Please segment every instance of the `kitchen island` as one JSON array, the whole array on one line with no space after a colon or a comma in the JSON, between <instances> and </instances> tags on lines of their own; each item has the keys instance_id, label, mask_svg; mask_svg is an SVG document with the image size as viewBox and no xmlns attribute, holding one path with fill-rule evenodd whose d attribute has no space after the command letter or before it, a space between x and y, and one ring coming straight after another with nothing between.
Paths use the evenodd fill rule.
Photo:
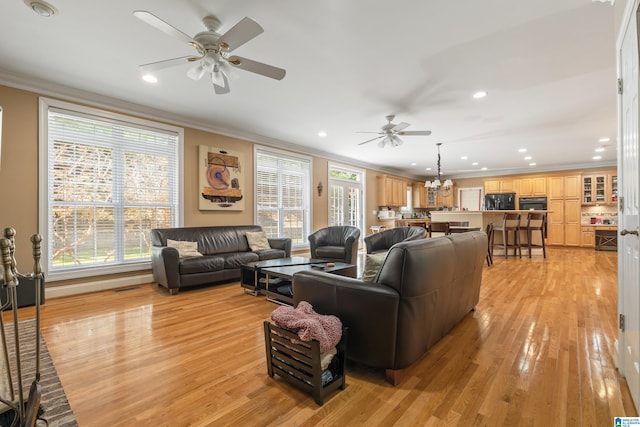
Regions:
<instances>
[{"instance_id":1,"label":"kitchen island","mask_svg":"<svg viewBox=\"0 0 640 427\"><path fill-rule=\"evenodd\" d=\"M432 222L445 222L456 221L460 222L469 221L469 227L481 227L481 230L486 230L487 224L493 223L494 227L498 227L502 226L504 213L521 213L521 226L526 228L528 210L486 210L484 211L434 211L430 212ZM505 254L499 246L502 242L502 233L494 232L495 254ZM527 240L525 231L520 231L520 241L524 243L522 249L524 255L528 256L526 244ZM532 244L541 244L539 233L533 235ZM542 249L536 248L532 250L532 255L542 255ZM548 213L553 211L545 210L536 210L536 212Z\"/></svg>"}]
</instances>

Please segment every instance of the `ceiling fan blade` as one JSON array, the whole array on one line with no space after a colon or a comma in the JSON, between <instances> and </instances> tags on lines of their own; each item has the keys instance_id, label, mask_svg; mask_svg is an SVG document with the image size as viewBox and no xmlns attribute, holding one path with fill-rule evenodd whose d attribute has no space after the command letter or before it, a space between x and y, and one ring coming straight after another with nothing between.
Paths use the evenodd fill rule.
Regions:
<instances>
[{"instance_id":1,"label":"ceiling fan blade","mask_svg":"<svg viewBox=\"0 0 640 427\"><path fill-rule=\"evenodd\" d=\"M237 56L232 56L226 59L231 65L244 70L255 73L278 80L283 79L286 73L286 70L249 59Z\"/></svg>"},{"instance_id":2,"label":"ceiling fan blade","mask_svg":"<svg viewBox=\"0 0 640 427\"><path fill-rule=\"evenodd\" d=\"M147 71L155 71L187 63L190 56L181 57L165 60L144 64L139 66L142 70Z\"/></svg>"},{"instance_id":3,"label":"ceiling fan blade","mask_svg":"<svg viewBox=\"0 0 640 427\"><path fill-rule=\"evenodd\" d=\"M165 33L173 37L175 37L189 44L194 44L200 46L193 38L169 24L151 13L147 11L138 10L133 12L133 15L144 22Z\"/></svg>"},{"instance_id":4,"label":"ceiling fan blade","mask_svg":"<svg viewBox=\"0 0 640 427\"><path fill-rule=\"evenodd\" d=\"M409 126L411 125L405 122L401 122L393 127L391 130L394 132L398 132L404 129Z\"/></svg>"},{"instance_id":5,"label":"ceiling fan blade","mask_svg":"<svg viewBox=\"0 0 640 427\"><path fill-rule=\"evenodd\" d=\"M264 32L263 28L256 22L250 18L245 17L220 37L217 42L222 51L230 52L254 38L263 32Z\"/></svg>"},{"instance_id":6,"label":"ceiling fan blade","mask_svg":"<svg viewBox=\"0 0 640 427\"><path fill-rule=\"evenodd\" d=\"M211 78L214 88L215 94L225 94L230 92L230 89L227 77L223 71L220 68L218 64L216 64L211 72Z\"/></svg>"},{"instance_id":7,"label":"ceiling fan blade","mask_svg":"<svg viewBox=\"0 0 640 427\"><path fill-rule=\"evenodd\" d=\"M430 135L432 132L428 130L424 131L403 131L396 133L399 135Z\"/></svg>"},{"instance_id":8,"label":"ceiling fan blade","mask_svg":"<svg viewBox=\"0 0 640 427\"><path fill-rule=\"evenodd\" d=\"M379 139L384 138L384 135L380 136L379 136L363 142L358 144L359 145L363 145L368 143Z\"/></svg>"}]
</instances>

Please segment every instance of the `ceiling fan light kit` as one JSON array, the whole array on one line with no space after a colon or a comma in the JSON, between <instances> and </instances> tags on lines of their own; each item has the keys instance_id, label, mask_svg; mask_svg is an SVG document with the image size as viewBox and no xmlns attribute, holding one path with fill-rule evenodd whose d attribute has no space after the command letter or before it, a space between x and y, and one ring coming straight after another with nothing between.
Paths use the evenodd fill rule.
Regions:
<instances>
[{"instance_id":1,"label":"ceiling fan light kit","mask_svg":"<svg viewBox=\"0 0 640 427\"><path fill-rule=\"evenodd\" d=\"M423 131L405 131L403 130L411 125L409 123L403 122L396 124L392 123L396 115L386 115L387 124L383 125L379 132L357 132L360 133L377 133L379 136L360 143L357 145L363 145L378 140L378 147L383 148L388 145L392 147L396 147L402 145L403 143L402 139L397 135L408 136L422 135L427 136L431 134L431 131L427 130Z\"/></svg>"},{"instance_id":2,"label":"ceiling fan light kit","mask_svg":"<svg viewBox=\"0 0 640 427\"><path fill-rule=\"evenodd\" d=\"M222 35L217 32L222 23L217 17L210 15L203 18L202 20L207 30L199 33L192 37L181 31L149 12L140 10L132 13L140 20L169 35L185 42L196 50L197 56L182 57L141 65L143 69L156 70L188 62L198 62L187 71L187 76L194 80L199 80L208 72L216 94L222 94L229 93L228 72L231 67L237 68L274 79L281 80L286 74L286 70L242 57L230 55L230 52L256 37L264 31L260 25L250 18L246 17Z\"/></svg>"}]
</instances>

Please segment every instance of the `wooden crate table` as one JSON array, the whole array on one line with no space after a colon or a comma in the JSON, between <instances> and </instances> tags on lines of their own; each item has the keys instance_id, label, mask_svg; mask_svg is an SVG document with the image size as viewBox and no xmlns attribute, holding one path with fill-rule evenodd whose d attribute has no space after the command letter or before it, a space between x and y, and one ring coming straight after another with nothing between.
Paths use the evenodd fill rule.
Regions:
<instances>
[{"instance_id":1,"label":"wooden crate table","mask_svg":"<svg viewBox=\"0 0 640 427\"><path fill-rule=\"evenodd\" d=\"M268 321L264 321L265 343L268 375L273 378L276 374L285 381L311 394L318 405L323 405L326 396L338 389L343 390L346 385L346 361L347 329L343 328L342 337L336 348L336 354L330 365L335 368L332 372L333 377L332 381L323 386L322 381L322 374L319 342L314 340L310 341L301 341L297 334L277 326Z\"/></svg>"}]
</instances>

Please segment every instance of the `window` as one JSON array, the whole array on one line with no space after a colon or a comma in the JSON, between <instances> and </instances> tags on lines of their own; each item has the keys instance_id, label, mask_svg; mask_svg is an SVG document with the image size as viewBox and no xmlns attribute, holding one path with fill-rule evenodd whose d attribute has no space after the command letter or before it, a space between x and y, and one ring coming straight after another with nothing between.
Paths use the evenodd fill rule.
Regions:
<instances>
[{"instance_id":1,"label":"window","mask_svg":"<svg viewBox=\"0 0 640 427\"><path fill-rule=\"evenodd\" d=\"M63 279L149 268L151 242L149 233L152 228L179 226L182 202L179 197L182 143L182 129L52 100L40 99L40 202L40 230L47 246L45 267L48 279Z\"/></svg>"},{"instance_id":2,"label":"window","mask_svg":"<svg viewBox=\"0 0 640 427\"><path fill-rule=\"evenodd\" d=\"M286 237L291 239L293 247L306 245L310 227L310 170L311 160L307 157L294 155L275 150L256 147L254 155L255 161L255 177L256 223L262 226L268 237Z\"/></svg>"},{"instance_id":3,"label":"window","mask_svg":"<svg viewBox=\"0 0 640 427\"><path fill-rule=\"evenodd\" d=\"M331 164L329 166L329 226L346 225L350 225L362 229L364 211L363 210L364 202L363 198L364 190L363 192L364 173L362 170Z\"/></svg>"}]
</instances>

